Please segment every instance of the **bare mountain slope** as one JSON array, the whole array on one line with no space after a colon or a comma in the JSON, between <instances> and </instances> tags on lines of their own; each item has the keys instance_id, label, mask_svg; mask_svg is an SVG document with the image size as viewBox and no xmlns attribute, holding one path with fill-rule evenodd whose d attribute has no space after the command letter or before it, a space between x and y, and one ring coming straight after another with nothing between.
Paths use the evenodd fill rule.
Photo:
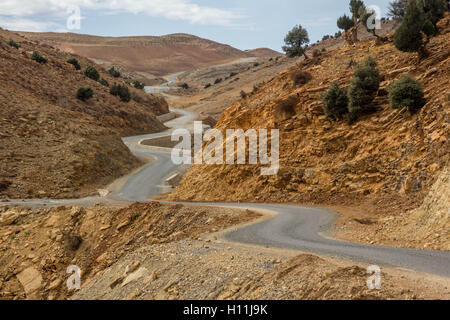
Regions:
<instances>
[{"instance_id":1,"label":"bare mountain slope","mask_svg":"<svg viewBox=\"0 0 450 320\"><path fill-rule=\"evenodd\" d=\"M95 81L88 78L65 61L72 56L27 40L13 33L0 29L0 197L29 198L41 196L62 197L82 196L89 194L139 165L139 161L133 156L121 141L120 136L159 131L165 128L154 116L168 111L167 103L162 99L141 93L130 88L134 100L126 103L109 94L109 89ZM85 102L76 99L76 93L79 86L91 87L94 91L93 98ZM37 51L49 61L43 65L30 59L33 51ZM84 70L89 65L94 65L90 60L76 56ZM102 76L112 83L119 80L110 78L106 71L96 66ZM21 46L18 50L7 44L12 39Z\"/></svg>"},{"instance_id":2,"label":"bare mountain slope","mask_svg":"<svg viewBox=\"0 0 450 320\"><path fill-rule=\"evenodd\" d=\"M64 51L81 55L102 62L118 65L128 70L142 72L156 76L160 76L228 62L250 56L245 52L229 46L187 34L173 34L159 37L153 36L131 37L102 37L68 33L28 33L22 32L21 34L31 39L40 41L57 47Z\"/></svg>"}]
</instances>

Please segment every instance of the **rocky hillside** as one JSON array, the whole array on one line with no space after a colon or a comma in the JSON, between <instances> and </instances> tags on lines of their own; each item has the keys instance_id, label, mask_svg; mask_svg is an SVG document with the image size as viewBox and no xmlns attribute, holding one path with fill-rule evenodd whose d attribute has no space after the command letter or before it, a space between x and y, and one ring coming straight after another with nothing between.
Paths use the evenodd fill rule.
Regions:
<instances>
[{"instance_id":1,"label":"rocky hillside","mask_svg":"<svg viewBox=\"0 0 450 320\"><path fill-rule=\"evenodd\" d=\"M364 203L376 205L378 212L386 207L391 211L403 206L410 208L419 205L449 159L449 128L450 94L449 89L450 52L448 45L450 38L448 16L439 23L440 34L431 39L429 46L430 55L418 64L416 55L398 51L391 42L379 46L372 40L361 41L354 46L343 46L324 52L319 56L290 68L242 99L236 102L224 112L217 126L221 130L232 128L280 128L280 154L281 170L277 176L260 176L260 167L231 165L215 166L194 166L170 198L182 200L201 200L298 202L351 204L362 207ZM329 88L332 81L338 81L342 87L348 88L356 64L370 54L378 61L382 79L381 87L373 104L375 112L360 117L353 125L343 121L330 121L324 114L320 97ZM413 75L423 84L427 101L426 106L413 116L404 110L390 110L387 94L391 84L406 73ZM309 72L313 78L306 84L295 83L299 72Z\"/></svg>"},{"instance_id":2,"label":"rocky hillside","mask_svg":"<svg viewBox=\"0 0 450 320\"><path fill-rule=\"evenodd\" d=\"M137 71L147 75L160 76L228 62L242 58L250 57L247 53L229 46L187 34L173 34L159 37L155 36L131 37L103 37L75 34L47 33L28 33L22 32L21 34L31 39L40 41L57 47L63 51L73 53L96 60L96 62L117 65L131 71Z\"/></svg>"},{"instance_id":3,"label":"rocky hillside","mask_svg":"<svg viewBox=\"0 0 450 320\"><path fill-rule=\"evenodd\" d=\"M86 59L76 56L82 68L78 71L66 61L73 56L47 46L38 44L8 31L0 30L0 196L8 198L31 198L40 196L63 197L83 196L89 194L139 165L139 161L134 158L122 142L120 136L160 131L165 127L156 119L156 115L167 113L168 107L164 100L130 88L132 100L126 103L111 95L108 88L84 76L83 71L87 66L95 66L102 77L112 84L121 79L113 79L105 70ZM91 87L94 92L93 98L85 102L76 98L78 86ZM30 59L35 50L49 62L39 63ZM19 45L18 49L9 45L10 39Z\"/></svg>"}]
</instances>

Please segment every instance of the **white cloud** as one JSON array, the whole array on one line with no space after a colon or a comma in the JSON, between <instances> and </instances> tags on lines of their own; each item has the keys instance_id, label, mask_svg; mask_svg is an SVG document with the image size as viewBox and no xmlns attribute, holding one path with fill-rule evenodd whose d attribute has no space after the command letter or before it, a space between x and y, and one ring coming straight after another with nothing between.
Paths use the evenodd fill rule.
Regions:
<instances>
[{"instance_id":1,"label":"white cloud","mask_svg":"<svg viewBox=\"0 0 450 320\"><path fill-rule=\"evenodd\" d=\"M23 18L18 18L0 17L0 26L9 30L25 31L34 32L51 31L49 30L58 31L63 31L61 26L55 23L49 22L41 22Z\"/></svg>"},{"instance_id":2,"label":"white cloud","mask_svg":"<svg viewBox=\"0 0 450 320\"><path fill-rule=\"evenodd\" d=\"M239 25L235 22L245 17L240 12L233 10L228 10L195 4L190 0L23 0L19 1L15 0L1 0L0 5L0 25L7 27L13 25L15 29L19 28L48 28L48 22L37 22L38 17L46 17L46 21L50 18L53 19L66 19L68 16L67 9L71 6L79 6L82 11L99 11L105 13L122 13L145 14L152 17L161 17L173 20L179 20L186 21L193 24L226 26L230 27ZM9 17L6 22L1 16Z\"/></svg>"}]
</instances>

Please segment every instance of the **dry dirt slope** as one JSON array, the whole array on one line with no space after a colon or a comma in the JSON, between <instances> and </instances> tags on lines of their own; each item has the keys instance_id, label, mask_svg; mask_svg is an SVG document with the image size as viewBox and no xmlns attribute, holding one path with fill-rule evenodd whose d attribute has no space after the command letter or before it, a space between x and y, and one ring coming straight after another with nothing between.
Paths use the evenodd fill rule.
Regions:
<instances>
[{"instance_id":1,"label":"dry dirt slope","mask_svg":"<svg viewBox=\"0 0 450 320\"><path fill-rule=\"evenodd\" d=\"M131 37L103 37L66 33L28 33L22 32L21 34L29 38L53 45L64 51L81 55L96 60L121 66L128 70L144 72L152 75L159 76L227 62L251 56L245 52L226 45L187 34L173 34L159 37L153 36Z\"/></svg>"},{"instance_id":2,"label":"dry dirt slope","mask_svg":"<svg viewBox=\"0 0 450 320\"><path fill-rule=\"evenodd\" d=\"M139 165L137 159L132 155L121 141L120 136L164 130L164 126L154 116L168 112L167 103L162 99L132 90L133 100L128 103L121 102L118 98L109 94L109 89L83 75L82 71L88 66L94 64L85 58L77 57L82 67L81 71L76 71L74 67L65 61L72 56L49 47L39 45L8 31L0 30L0 197L27 198L42 196L59 197L83 196L89 194ZM91 87L94 91L94 97L85 103L75 98L78 86ZM40 64L30 59L33 51L38 51L49 60L47 64ZM102 77L107 79L111 85L115 81L101 67L96 66ZM7 44L12 39L22 47L18 50Z\"/></svg>"},{"instance_id":3,"label":"dry dirt slope","mask_svg":"<svg viewBox=\"0 0 450 320\"><path fill-rule=\"evenodd\" d=\"M287 70L246 98L236 102L224 112L217 126L221 130L232 128L280 128L280 153L281 169L278 175L269 177L261 176L258 166L194 166L188 173L170 199L201 201L260 201L344 204L375 209L378 213L386 208L391 212L418 206L449 159L449 128L450 94L449 89L450 51L448 47L450 36L447 17L440 22L440 34L432 39L429 45L430 56L419 64L414 63L416 55L397 51L391 42L377 47L374 41L361 42L354 47L344 46L327 52L320 57ZM327 90L332 81L337 80L345 88L350 82L355 63L362 60L370 54L378 61L383 80L377 97L373 104L378 110L373 114L364 116L351 126L344 121L334 122L327 120L323 113L320 95ZM392 83L406 73L410 73L421 81L425 89L427 104L418 114L412 116L401 110L390 110L388 100L387 91ZM311 72L312 80L304 86L294 84L290 75L300 70ZM293 109L293 114L287 115L280 111L285 106Z\"/></svg>"}]
</instances>

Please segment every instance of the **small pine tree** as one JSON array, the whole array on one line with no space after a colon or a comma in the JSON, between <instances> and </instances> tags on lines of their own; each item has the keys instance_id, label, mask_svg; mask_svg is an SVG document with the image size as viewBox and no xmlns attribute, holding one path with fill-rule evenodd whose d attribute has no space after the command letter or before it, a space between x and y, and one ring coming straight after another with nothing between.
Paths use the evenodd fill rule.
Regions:
<instances>
[{"instance_id":1,"label":"small pine tree","mask_svg":"<svg viewBox=\"0 0 450 320\"><path fill-rule=\"evenodd\" d=\"M110 94L114 96L118 96L122 102L129 102L131 99L131 95L127 86L125 85L119 85L115 84L111 87L110 92Z\"/></svg>"},{"instance_id":2,"label":"small pine tree","mask_svg":"<svg viewBox=\"0 0 450 320\"><path fill-rule=\"evenodd\" d=\"M39 54L39 53L35 51L35 53L34 51L31 57L31 59L39 63L44 64L48 62L48 60Z\"/></svg>"},{"instance_id":3,"label":"small pine tree","mask_svg":"<svg viewBox=\"0 0 450 320\"><path fill-rule=\"evenodd\" d=\"M121 75L121 73L113 67L108 70L109 74L115 78L119 78Z\"/></svg>"},{"instance_id":4,"label":"small pine tree","mask_svg":"<svg viewBox=\"0 0 450 320\"><path fill-rule=\"evenodd\" d=\"M307 59L306 51L308 43L310 42L309 37L307 30L302 27L301 25L297 25L288 33L284 40L286 45L282 48L285 53L290 57L296 57L303 56Z\"/></svg>"},{"instance_id":5,"label":"small pine tree","mask_svg":"<svg viewBox=\"0 0 450 320\"><path fill-rule=\"evenodd\" d=\"M15 42L16 41L11 40L8 42L8 46L9 44L10 46L15 48L18 49L20 48L20 45Z\"/></svg>"},{"instance_id":6,"label":"small pine tree","mask_svg":"<svg viewBox=\"0 0 450 320\"><path fill-rule=\"evenodd\" d=\"M422 2L423 7L426 18L428 20L432 23L435 28L439 20L443 18L446 10L447 5L446 4L443 0L418 0Z\"/></svg>"},{"instance_id":7,"label":"small pine tree","mask_svg":"<svg viewBox=\"0 0 450 320\"><path fill-rule=\"evenodd\" d=\"M88 66L84 72L85 76L96 81L98 81L100 79L100 75L97 70L93 67L92 66Z\"/></svg>"},{"instance_id":8,"label":"small pine tree","mask_svg":"<svg viewBox=\"0 0 450 320\"><path fill-rule=\"evenodd\" d=\"M337 21L337 25L339 29L341 29L345 31L347 31L352 28L355 24L353 20L345 14L344 15L340 17Z\"/></svg>"},{"instance_id":9,"label":"small pine tree","mask_svg":"<svg viewBox=\"0 0 450 320\"><path fill-rule=\"evenodd\" d=\"M141 90L145 88L145 84L137 80L134 80L132 84L134 88L138 89L142 89Z\"/></svg>"},{"instance_id":10,"label":"small pine tree","mask_svg":"<svg viewBox=\"0 0 450 320\"><path fill-rule=\"evenodd\" d=\"M391 87L389 91L389 95L390 105L392 109L397 109L405 107L413 114L414 113L425 105L426 101L424 97L423 87L420 83L409 75L405 75L399 80L394 83Z\"/></svg>"},{"instance_id":11,"label":"small pine tree","mask_svg":"<svg viewBox=\"0 0 450 320\"><path fill-rule=\"evenodd\" d=\"M349 112L354 113L366 112L370 110L370 105L375 98L380 86L380 74L377 68L377 62L369 55L363 63L358 66L354 72L352 82L348 92L349 104Z\"/></svg>"},{"instance_id":12,"label":"small pine tree","mask_svg":"<svg viewBox=\"0 0 450 320\"><path fill-rule=\"evenodd\" d=\"M72 59L67 60L68 63L73 65L74 66L76 70L81 70L81 66L78 61L78 60L74 58L70 58Z\"/></svg>"},{"instance_id":13,"label":"small pine tree","mask_svg":"<svg viewBox=\"0 0 450 320\"><path fill-rule=\"evenodd\" d=\"M93 90L89 87L87 88L83 87L79 87L77 91L76 97L80 100L85 101L86 101L93 97Z\"/></svg>"},{"instance_id":14,"label":"small pine tree","mask_svg":"<svg viewBox=\"0 0 450 320\"><path fill-rule=\"evenodd\" d=\"M424 14L423 6L419 4L419 0L409 0L402 23L395 33L394 36L394 44L398 50L406 52L419 52L425 44L422 34L422 31L426 21L425 12Z\"/></svg>"},{"instance_id":15,"label":"small pine tree","mask_svg":"<svg viewBox=\"0 0 450 320\"><path fill-rule=\"evenodd\" d=\"M347 93L339 87L338 82L334 81L331 85L330 89L322 96L323 108L325 114L329 119L337 120L343 117L348 111L348 100Z\"/></svg>"}]
</instances>

